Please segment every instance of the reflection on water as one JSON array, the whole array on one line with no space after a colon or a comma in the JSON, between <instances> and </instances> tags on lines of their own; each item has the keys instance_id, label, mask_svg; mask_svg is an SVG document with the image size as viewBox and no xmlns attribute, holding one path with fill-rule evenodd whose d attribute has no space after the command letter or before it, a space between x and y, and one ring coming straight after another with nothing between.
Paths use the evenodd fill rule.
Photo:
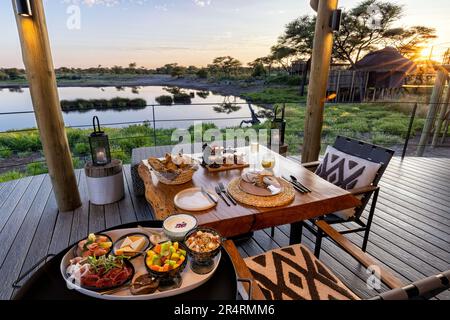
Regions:
<instances>
[{"instance_id":1,"label":"reflection on water","mask_svg":"<svg viewBox=\"0 0 450 320\"><path fill-rule=\"evenodd\" d=\"M224 100L225 101L218 106L213 107L214 111L215 111L218 113L230 114L239 111L241 108L241 106L236 104L236 97L233 97L233 102L232 99L229 97L225 97Z\"/></svg>"},{"instance_id":2,"label":"reflection on water","mask_svg":"<svg viewBox=\"0 0 450 320\"><path fill-rule=\"evenodd\" d=\"M198 119L204 122L214 123L219 127L239 126L243 120L249 120L253 123L256 115L265 109L255 106L249 107L245 100L238 97L227 97L207 91L199 91L181 88L173 88L158 86L144 86L142 87L106 87L102 88L76 87L58 88L60 99L72 101L79 99L88 100L109 100L115 98L144 99L149 106L139 110L87 110L70 112L62 114L66 125L75 127L89 125L96 114L104 124L114 124L114 126L120 126L147 121L153 125L153 113L155 116L155 123L157 128L187 128L195 123L193 119ZM28 87L23 89L4 90L0 91L0 113L29 111L33 110ZM15 115L0 115L0 131L29 128L37 126L33 114L19 114ZM155 100L158 96L165 95L170 91L186 93L190 97L191 105L183 105L161 106Z\"/></svg>"}]
</instances>

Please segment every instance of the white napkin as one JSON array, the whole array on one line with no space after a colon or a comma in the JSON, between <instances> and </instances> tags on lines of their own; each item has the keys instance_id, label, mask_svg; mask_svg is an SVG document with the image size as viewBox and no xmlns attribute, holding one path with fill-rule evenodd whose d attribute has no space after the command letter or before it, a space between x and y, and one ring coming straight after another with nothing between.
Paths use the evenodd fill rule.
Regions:
<instances>
[{"instance_id":1,"label":"white napkin","mask_svg":"<svg viewBox=\"0 0 450 320\"><path fill-rule=\"evenodd\" d=\"M278 192L281 187L281 185L277 179L273 176L268 176L264 177L263 182L268 186L267 188L273 193L274 193ZM254 184L257 180L258 176L262 173L260 172L246 172L242 174L242 179L247 182L250 183Z\"/></svg>"}]
</instances>

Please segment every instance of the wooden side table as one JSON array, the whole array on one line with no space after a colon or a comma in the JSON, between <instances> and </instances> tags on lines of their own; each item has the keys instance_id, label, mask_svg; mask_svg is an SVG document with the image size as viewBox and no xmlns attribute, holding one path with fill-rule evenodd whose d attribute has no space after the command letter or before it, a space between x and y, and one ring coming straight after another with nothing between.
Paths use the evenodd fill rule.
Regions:
<instances>
[{"instance_id":1,"label":"wooden side table","mask_svg":"<svg viewBox=\"0 0 450 320\"><path fill-rule=\"evenodd\" d=\"M86 164L85 169L88 190L91 203L98 205L103 205L117 202L124 197L124 189L123 170L122 161L113 159L111 163L103 166L94 166L91 161Z\"/></svg>"}]
</instances>

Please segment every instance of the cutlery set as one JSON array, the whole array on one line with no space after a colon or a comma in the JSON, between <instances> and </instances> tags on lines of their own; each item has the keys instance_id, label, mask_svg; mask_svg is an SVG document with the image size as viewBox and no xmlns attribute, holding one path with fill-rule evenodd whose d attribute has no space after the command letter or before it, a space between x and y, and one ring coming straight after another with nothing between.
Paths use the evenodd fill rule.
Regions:
<instances>
[{"instance_id":1,"label":"cutlery set","mask_svg":"<svg viewBox=\"0 0 450 320\"><path fill-rule=\"evenodd\" d=\"M229 194L224 184L220 183L215 187L215 191L217 194L226 205L230 207L232 205L236 206L237 204L236 200ZM209 192L203 187L201 187L201 192L209 199L213 202L217 204L218 200L212 196L210 192Z\"/></svg>"},{"instance_id":2,"label":"cutlery set","mask_svg":"<svg viewBox=\"0 0 450 320\"><path fill-rule=\"evenodd\" d=\"M298 181L298 180L295 176L291 175L290 174L289 178L283 176L282 179L289 183L299 192L303 194L309 193L313 192L311 190Z\"/></svg>"},{"instance_id":3,"label":"cutlery set","mask_svg":"<svg viewBox=\"0 0 450 320\"><path fill-rule=\"evenodd\" d=\"M224 184L221 182L215 187L215 191L220 198L226 205L230 207L232 205L236 206L237 204L236 200L229 194ZM303 194L310 193L313 192L301 183L295 176L291 175L290 174L289 178L283 176L282 179L291 184L294 188L294 189ZM218 200L211 195L203 186L200 191L206 196L213 202L217 204Z\"/></svg>"}]
</instances>

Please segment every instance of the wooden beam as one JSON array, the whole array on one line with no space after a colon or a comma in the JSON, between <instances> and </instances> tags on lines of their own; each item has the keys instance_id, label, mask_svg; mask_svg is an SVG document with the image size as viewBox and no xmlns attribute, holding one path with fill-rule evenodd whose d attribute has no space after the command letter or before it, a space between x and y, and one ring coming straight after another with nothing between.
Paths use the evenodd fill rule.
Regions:
<instances>
[{"instance_id":1,"label":"wooden beam","mask_svg":"<svg viewBox=\"0 0 450 320\"><path fill-rule=\"evenodd\" d=\"M378 267L380 273L381 281L385 283L389 287L392 289L401 288L403 287L403 283L395 276L385 268L379 263L370 257L364 252L353 244L353 243L338 232L323 220L320 220L315 223L318 228L319 228L339 246L359 262L365 267L368 268L374 266Z\"/></svg>"},{"instance_id":2,"label":"wooden beam","mask_svg":"<svg viewBox=\"0 0 450 320\"><path fill-rule=\"evenodd\" d=\"M12 0L21 44L23 60L27 73L33 105L44 153L52 182L59 209L64 212L73 210L81 206L81 203L68 142L61 110L55 75L42 0L31 1L32 17L18 16L15 1Z\"/></svg>"},{"instance_id":3,"label":"wooden beam","mask_svg":"<svg viewBox=\"0 0 450 320\"><path fill-rule=\"evenodd\" d=\"M441 98L443 93L446 80L447 80L448 72L445 68L438 68L437 75L433 91L431 98L427 118L423 130L417 151L417 156L422 157L424 153L427 143L428 145L430 135L434 125L437 113L439 109Z\"/></svg>"},{"instance_id":4,"label":"wooden beam","mask_svg":"<svg viewBox=\"0 0 450 320\"><path fill-rule=\"evenodd\" d=\"M441 109L440 114L438 118L434 135L432 142L432 147L436 147L438 143L441 132L442 127L446 118L448 107L450 103L450 78L447 78L447 80L448 86L446 95L442 105L441 104Z\"/></svg>"},{"instance_id":5,"label":"wooden beam","mask_svg":"<svg viewBox=\"0 0 450 320\"><path fill-rule=\"evenodd\" d=\"M312 56L312 61L308 91L307 106L307 110L305 118L305 126L304 141L302 151L302 162L312 162L318 160L321 148L321 137L323 121L324 106L326 99L326 94L333 42L333 36L330 21L333 11L337 9L338 0L319 0L317 6L317 18ZM314 8L317 1L312 1L311 4Z\"/></svg>"}]
</instances>

